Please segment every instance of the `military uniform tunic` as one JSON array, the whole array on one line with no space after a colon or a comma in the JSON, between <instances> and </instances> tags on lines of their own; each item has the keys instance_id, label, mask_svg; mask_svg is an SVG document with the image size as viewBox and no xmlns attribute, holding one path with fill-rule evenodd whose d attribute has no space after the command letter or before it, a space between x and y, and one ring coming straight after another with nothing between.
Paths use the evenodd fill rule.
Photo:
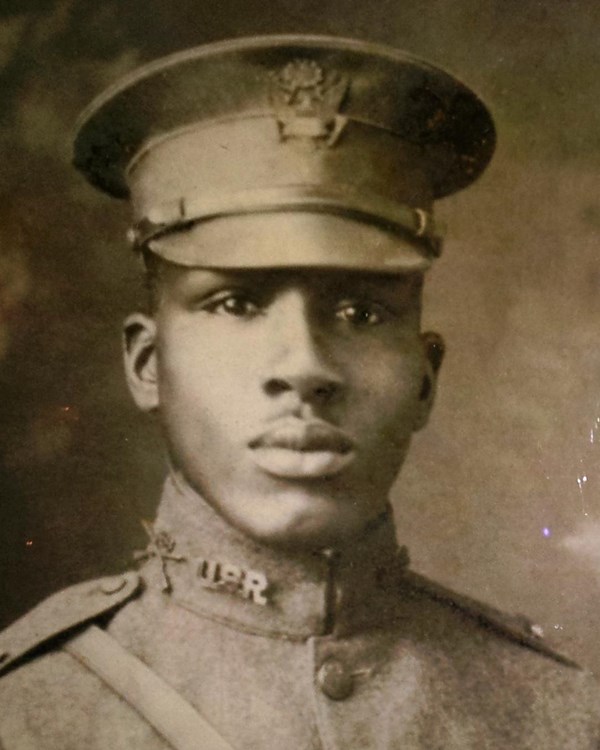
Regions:
<instances>
[{"instance_id":1,"label":"military uniform tunic","mask_svg":"<svg viewBox=\"0 0 600 750\"><path fill-rule=\"evenodd\" d=\"M74 612L99 596L126 598L97 619L100 626L183 696L235 748L308 750L363 749L377 750L590 749L600 747L600 714L596 684L588 674L553 654L533 637L492 611L456 596L410 572L396 545L391 515L382 516L347 552L289 553L257 545L230 527L192 491L168 479L138 584L132 575L78 587L64 600ZM91 750L163 750L170 746L128 703L65 650L74 628L54 635L50 621L30 641L43 644L23 655L0 680L0 746L6 750L73 750L85 747ZM0 638L0 649L7 652L31 625L27 615Z\"/></svg>"}]
</instances>

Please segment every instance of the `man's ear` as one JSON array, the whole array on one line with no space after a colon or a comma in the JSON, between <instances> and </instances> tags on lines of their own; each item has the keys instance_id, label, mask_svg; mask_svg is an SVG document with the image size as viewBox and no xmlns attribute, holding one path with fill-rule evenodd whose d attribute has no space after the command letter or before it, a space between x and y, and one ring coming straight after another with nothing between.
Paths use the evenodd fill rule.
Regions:
<instances>
[{"instance_id":1,"label":"man's ear","mask_svg":"<svg viewBox=\"0 0 600 750\"><path fill-rule=\"evenodd\" d=\"M159 401L156 360L156 323L152 318L141 313L136 313L127 317L124 323L123 332L123 350L124 362L127 384L135 402L140 409L147 412L155 410L158 406Z\"/></svg>"},{"instance_id":2,"label":"man's ear","mask_svg":"<svg viewBox=\"0 0 600 750\"><path fill-rule=\"evenodd\" d=\"M418 407L413 431L421 430L427 423L433 404L436 392L438 375L445 353L445 346L443 338L435 332L428 331L421 334L421 341L424 353L425 369L422 381Z\"/></svg>"}]
</instances>

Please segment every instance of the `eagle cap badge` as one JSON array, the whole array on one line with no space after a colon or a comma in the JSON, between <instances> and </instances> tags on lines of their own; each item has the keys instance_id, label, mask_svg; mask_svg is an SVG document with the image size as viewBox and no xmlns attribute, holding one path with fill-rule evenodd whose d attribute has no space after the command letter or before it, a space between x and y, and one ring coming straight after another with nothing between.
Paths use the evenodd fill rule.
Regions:
<instances>
[{"instance_id":1,"label":"eagle cap badge","mask_svg":"<svg viewBox=\"0 0 600 750\"><path fill-rule=\"evenodd\" d=\"M346 117L340 114L339 110L347 93L349 82L347 78L336 71L325 71L315 60L305 59L295 59L288 63L279 71L272 74L271 101L277 118L281 140L285 141L295 138L318 145L333 146L338 139L347 121Z\"/></svg>"}]
</instances>

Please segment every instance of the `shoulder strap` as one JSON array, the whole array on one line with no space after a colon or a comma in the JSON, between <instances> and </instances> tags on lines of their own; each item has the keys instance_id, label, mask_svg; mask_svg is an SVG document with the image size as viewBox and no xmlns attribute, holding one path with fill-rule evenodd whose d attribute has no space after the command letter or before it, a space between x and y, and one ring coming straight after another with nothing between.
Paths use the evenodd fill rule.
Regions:
<instances>
[{"instance_id":1,"label":"shoulder strap","mask_svg":"<svg viewBox=\"0 0 600 750\"><path fill-rule=\"evenodd\" d=\"M431 598L451 607L458 609L483 625L506 637L543 654L548 657L569 667L580 668L578 664L566 656L556 651L543 640L543 633L541 628L533 623L524 616L507 614L467 596L455 592L413 571L408 571L405 578L411 586Z\"/></svg>"},{"instance_id":2,"label":"shoulder strap","mask_svg":"<svg viewBox=\"0 0 600 750\"><path fill-rule=\"evenodd\" d=\"M139 575L132 571L123 574L82 582L62 590L50 596L0 633L0 675L18 662L29 653L59 636L102 615L116 610L129 600L140 590L141 584Z\"/></svg>"},{"instance_id":3,"label":"shoulder strap","mask_svg":"<svg viewBox=\"0 0 600 750\"><path fill-rule=\"evenodd\" d=\"M233 750L230 746L188 702L137 657L127 651L110 635L96 626L92 625L64 644L63 649L100 677L104 682L123 698L176 750Z\"/></svg>"}]
</instances>

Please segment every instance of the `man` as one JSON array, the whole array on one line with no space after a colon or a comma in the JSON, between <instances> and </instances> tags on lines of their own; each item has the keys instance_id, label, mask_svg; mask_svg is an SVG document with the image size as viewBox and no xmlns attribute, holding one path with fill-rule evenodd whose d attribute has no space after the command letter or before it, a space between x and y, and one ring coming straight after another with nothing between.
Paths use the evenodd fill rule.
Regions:
<instances>
[{"instance_id":1,"label":"man","mask_svg":"<svg viewBox=\"0 0 600 750\"><path fill-rule=\"evenodd\" d=\"M145 261L150 307L125 321L125 368L131 393L140 409L159 415L171 467L155 524L146 526L150 541L139 572L79 585L49 598L0 637L2 660L0 742L6 748L421 748L597 748L600 740L596 687L588 675L544 645L535 628L452 593L409 571L405 552L397 549L388 495L415 433L427 422L443 352L441 337L419 331L422 277L440 250L440 236L432 213L433 201L468 185L485 169L494 149L494 128L488 112L474 94L450 76L402 53L359 42L317 37L273 37L229 42L187 51L143 68L100 97L83 116L75 147L75 163L95 186L133 202L134 222L131 238Z\"/></svg>"}]
</instances>

